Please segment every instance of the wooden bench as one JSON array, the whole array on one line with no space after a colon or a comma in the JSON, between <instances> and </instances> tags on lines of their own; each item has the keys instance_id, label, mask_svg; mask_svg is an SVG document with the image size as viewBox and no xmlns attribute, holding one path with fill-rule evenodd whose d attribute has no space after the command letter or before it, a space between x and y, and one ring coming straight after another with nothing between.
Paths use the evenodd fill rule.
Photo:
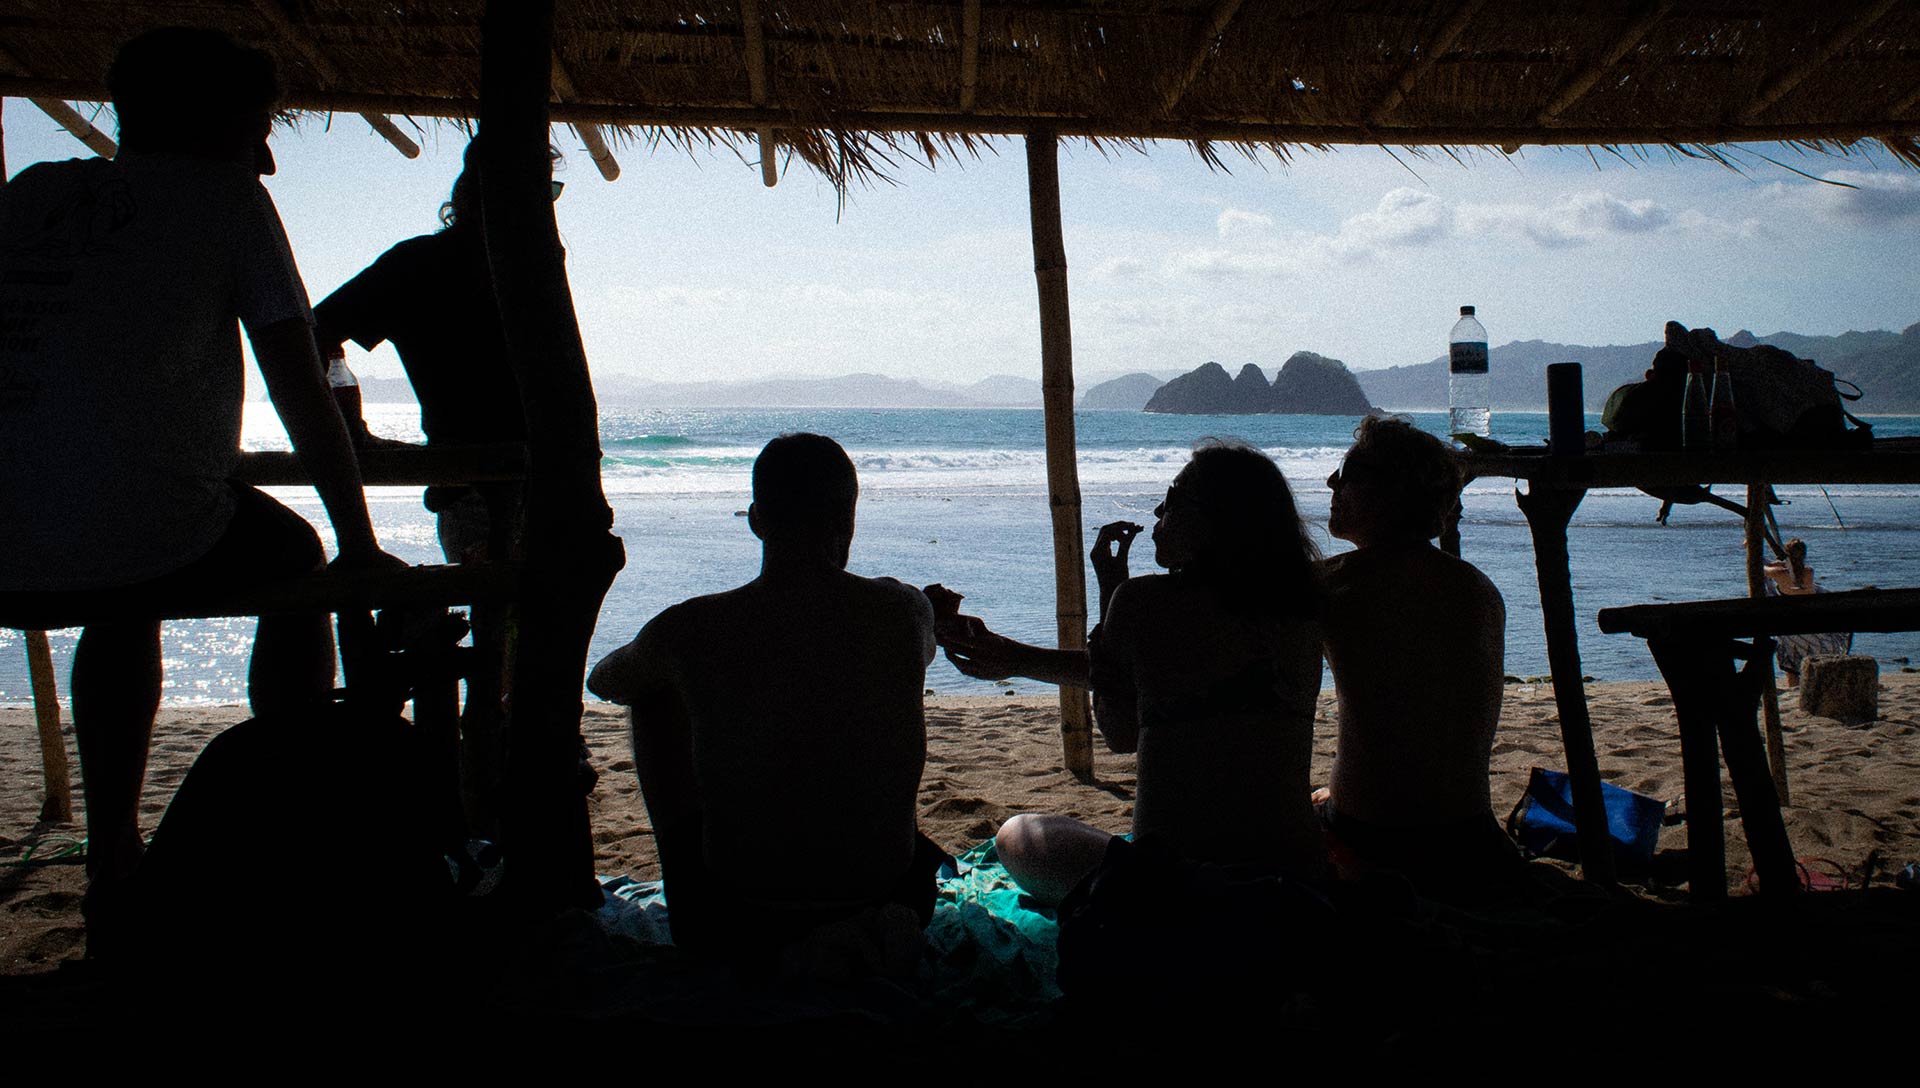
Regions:
<instances>
[{"instance_id":1,"label":"wooden bench","mask_svg":"<svg viewBox=\"0 0 1920 1088\"><path fill-rule=\"evenodd\" d=\"M1770 685L1774 636L1838 631L1920 631L1920 589L1850 591L1803 596L1733 599L1601 609L1597 618L1602 632L1631 634L1645 639L1671 691L1680 733L1687 807L1690 896L1696 901L1720 900L1727 893L1719 766L1723 752L1763 895L1792 894L1800 889L1795 860L1758 730L1757 713L1763 688Z\"/></svg>"},{"instance_id":2,"label":"wooden bench","mask_svg":"<svg viewBox=\"0 0 1920 1088\"><path fill-rule=\"evenodd\" d=\"M405 571L328 572L233 592L208 594L134 607L96 602L70 614L13 617L23 628L42 752L47 794L41 818L63 821L71 818L70 773L61 736L57 688L45 628L78 626L115 619L187 619L327 611L342 616L341 650L348 695L376 706L400 706L415 687L434 691L431 701L416 697L416 722L425 710L428 727L443 728L448 707L457 727L457 667L448 660L428 662L426 653L414 653L406 662L383 662L370 637L371 610L400 607L437 608L508 601L514 597L519 572L505 564L413 567ZM364 485L455 485L520 480L528 475L529 451L525 442L434 446L386 445L356 452ZM255 486L304 486L311 483L295 452L258 451L242 453L232 479Z\"/></svg>"},{"instance_id":3,"label":"wooden bench","mask_svg":"<svg viewBox=\"0 0 1920 1088\"><path fill-rule=\"evenodd\" d=\"M341 658L346 682L338 696L376 713L397 713L409 698L414 701L416 726L443 747L455 742L459 719L458 682L465 673L454 645L465 630L441 630L440 637L413 645L381 646L371 613L381 609L432 609L511 601L517 596L520 572L512 563L416 566L403 569L328 571L236 590L116 604L93 597L87 605L67 612L56 607L36 615L4 617L8 623L28 623L27 648L47 789L41 818L64 821L72 818L70 774L60 733L60 711L44 629L117 621L202 619L325 612L338 616Z\"/></svg>"}]
</instances>

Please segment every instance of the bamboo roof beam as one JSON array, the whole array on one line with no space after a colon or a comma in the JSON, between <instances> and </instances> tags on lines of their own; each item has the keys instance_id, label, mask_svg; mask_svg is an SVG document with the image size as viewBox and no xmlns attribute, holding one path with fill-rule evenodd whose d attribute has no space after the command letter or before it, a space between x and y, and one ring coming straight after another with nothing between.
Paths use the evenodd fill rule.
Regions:
<instances>
[{"instance_id":1,"label":"bamboo roof beam","mask_svg":"<svg viewBox=\"0 0 1920 1088\"><path fill-rule=\"evenodd\" d=\"M764 30L758 0L741 0L740 7L751 104L757 108L765 107L768 100L768 70ZM759 147L763 184L770 189L778 183L778 171L775 155L777 144L773 128L769 125L761 125L754 128Z\"/></svg>"},{"instance_id":2,"label":"bamboo roof beam","mask_svg":"<svg viewBox=\"0 0 1920 1088\"><path fill-rule=\"evenodd\" d=\"M18 95L24 97L73 136L102 158L111 158L118 152L117 144L69 106L61 95ZM28 69L16 56L4 48L0 48L0 73L9 76L22 76ZM0 184L5 181L4 170L0 167Z\"/></svg>"},{"instance_id":3,"label":"bamboo roof beam","mask_svg":"<svg viewBox=\"0 0 1920 1088\"><path fill-rule=\"evenodd\" d=\"M1763 88L1758 96L1740 111L1737 119L1749 123L1779 101L1892 10L1902 0L1877 0L1842 27L1797 65L1777 75Z\"/></svg>"},{"instance_id":4,"label":"bamboo roof beam","mask_svg":"<svg viewBox=\"0 0 1920 1088\"><path fill-rule=\"evenodd\" d=\"M1242 6L1242 0L1218 0L1197 37L1192 52L1173 86L1169 88L1162 102L1163 111L1171 113L1197 78L1218 45L1220 37Z\"/></svg>"},{"instance_id":5,"label":"bamboo roof beam","mask_svg":"<svg viewBox=\"0 0 1920 1088\"><path fill-rule=\"evenodd\" d=\"M1394 86L1368 116L1369 124L1376 126L1384 126L1392 112L1402 103L1413 87L1434 65L1440 56L1453 47L1468 25L1484 4L1485 0L1465 0L1455 12L1421 48L1418 56L1403 68Z\"/></svg>"},{"instance_id":6,"label":"bamboo roof beam","mask_svg":"<svg viewBox=\"0 0 1920 1088\"><path fill-rule=\"evenodd\" d=\"M1673 0L1660 0L1660 2L1645 10L1626 27L1610 46L1562 87L1536 117L1536 122L1543 126L1555 124L1558 117L1595 87L1673 8Z\"/></svg>"},{"instance_id":7,"label":"bamboo roof beam","mask_svg":"<svg viewBox=\"0 0 1920 1088\"><path fill-rule=\"evenodd\" d=\"M278 0L253 0L253 7L275 29L280 41L301 55L320 79L330 86L340 84L337 70L300 29L295 26ZM420 155L420 146L409 137L383 112L367 111L360 114L370 127L409 160Z\"/></svg>"},{"instance_id":8,"label":"bamboo roof beam","mask_svg":"<svg viewBox=\"0 0 1920 1088\"><path fill-rule=\"evenodd\" d=\"M1889 111L1889 119L1898 120L1918 106L1920 106L1920 88L1916 88L1913 92L1894 104Z\"/></svg>"},{"instance_id":9,"label":"bamboo roof beam","mask_svg":"<svg viewBox=\"0 0 1920 1088\"><path fill-rule=\"evenodd\" d=\"M610 183L620 176L621 168L611 151L599 125L575 122L571 124L602 177ZM557 51L552 56L551 76L554 95L564 100L578 98L575 87Z\"/></svg>"},{"instance_id":10,"label":"bamboo roof beam","mask_svg":"<svg viewBox=\"0 0 1920 1088\"><path fill-rule=\"evenodd\" d=\"M981 0L965 0L962 13L960 111L967 114L974 109L977 91L979 68L981 11Z\"/></svg>"},{"instance_id":11,"label":"bamboo roof beam","mask_svg":"<svg viewBox=\"0 0 1920 1088\"><path fill-rule=\"evenodd\" d=\"M1038 108L963 115L940 109L840 110L823 118L803 116L792 110L735 103L698 105L560 102L551 104L552 119L566 123L692 129L814 128L840 132L911 132L1018 136L1038 125L1052 126L1065 137L1195 140L1270 145L1394 145L1496 146L1512 142L1557 146L1692 145L1737 142L1815 142L1839 144L1864 139L1920 137L1920 118L1739 123L1725 120L1702 120L1668 124L1617 122L1545 128L1532 124L1459 122L1395 127L1387 141L1379 130L1353 121L1279 123L1257 115L1204 118L1100 118ZM285 108L318 112L380 111L418 117L470 119L476 116L477 102L469 98L315 92L289 94ZM88 82L0 76L0 96L99 101L99 87Z\"/></svg>"},{"instance_id":12,"label":"bamboo roof beam","mask_svg":"<svg viewBox=\"0 0 1920 1088\"><path fill-rule=\"evenodd\" d=\"M118 149L114 140L101 132L64 101L58 99L35 97L29 99L32 103L69 133L102 158L113 158Z\"/></svg>"}]
</instances>

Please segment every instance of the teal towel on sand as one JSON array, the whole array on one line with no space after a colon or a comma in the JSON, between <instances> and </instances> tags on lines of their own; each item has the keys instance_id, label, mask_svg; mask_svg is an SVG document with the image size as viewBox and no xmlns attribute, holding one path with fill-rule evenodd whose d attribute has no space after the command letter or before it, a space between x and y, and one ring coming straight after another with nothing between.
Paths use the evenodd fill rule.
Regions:
<instances>
[{"instance_id":1,"label":"teal towel on sand","mask_svg":"<svg viewBox=\"0 0 1920 1088\"><path fill-rule=\"evenodd\" d=\"M1022 894L998 860L992 839L971 848L957 859L958 876L940 879L934 915L925 933L929 954L916 987L943 1017L1002 1027L1030 1026L1044 1019L1061 995L1057 982L1057 925L1051 910L1034 910L1022 904ZM595 917L604 930L646 946L668 945L668 903L659 881L638 882L624 877L602 877L601 883L608 900Z\"/></svg>"}]
</instances>

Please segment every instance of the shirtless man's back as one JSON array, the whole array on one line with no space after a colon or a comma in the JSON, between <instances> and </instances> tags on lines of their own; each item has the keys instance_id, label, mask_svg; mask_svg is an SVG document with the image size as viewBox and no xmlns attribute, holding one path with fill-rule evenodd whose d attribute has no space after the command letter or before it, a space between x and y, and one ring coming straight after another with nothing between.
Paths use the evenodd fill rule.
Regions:
<instances>
[{"instance_id":1,"label":"shirtless man's back","mask_svg":"<svg viewBox=\"0 0 1920 1088\"><path fill-rule=\"evenodd\" d=\"M1326 560L1327 654L1336 676L1340 734L1331 787L1340 812L1371 823L1398 826L1469 820L1489 811L1488 763L1503 696L1504 604L1497 590L1477 568L1424 542L1366 547Z\"/></svg>"},{"instance_id":2,"label":"shirtless man's back","mask_svg":"<svg viewBox=\"0 0 1920 1088\"><path fill-rule=\"evenodd\" d=\"M834 916L889 902L931 907L931 873L921 874L926 852L916 832L916 796L926 753L922 685L934 649L932 607L918 590L893 581L859 577L844 570L852 534L853 468L837 445L816 435L788 435L771 442L757 465L752 527L765 543L762 575L738 589L690 600L660 613L635 639L596 666L588 686L601 697L632 707L636 765L660 850L677 943L713 945L753 918L795 935ZM831 476L822 501L788 503L768 496L783 462L797 463L800 476ZM798 855L791 847L795 819L804 814L808 831L828 833L836 852L830 886L807 886L823 872L817 855Z\"/></svg>"},{"instance_id":3,"label":"shirtless man's back","mask_svg":"<svg viewBox=\"0 0 1920 1088\"><path fill-rule=\"evenodd\" d=\"M1324 561L1326 656L1335 679L1339 721L1338 745L1326 813L1329 830L1365 863L1406 872L1427 890L1462 880L1465 884L1509 869L1518 855L1490 812L1489 761L1504 692L1504 604L1496 588L1477 568L1431 545L1461 488L1458 470L1441 441L1397 419L1371 418L1363 422L1355 445L1329 483L1333 495L1328 530L1357 548Z\"/></svg>"}]
</instances>

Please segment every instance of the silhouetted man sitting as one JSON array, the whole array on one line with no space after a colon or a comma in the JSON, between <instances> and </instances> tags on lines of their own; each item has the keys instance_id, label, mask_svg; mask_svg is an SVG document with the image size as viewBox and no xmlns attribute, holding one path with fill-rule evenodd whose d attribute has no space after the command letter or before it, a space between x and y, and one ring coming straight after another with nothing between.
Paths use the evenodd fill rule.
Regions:
<instances>
[{"instance_id":1,"label":"silhouetted man sitting","mask_svg":"<svg viewBox=\"0 0 1920 1088\"><path fill-rule=\"evenodd\" d=\"M238 460L244 387L237 323L244 325L272 399L328 511L343 564L398 563L378 550L352 447L326 384L311 331L307 297L276 210L257 177L274 172L267 144L278 92L271 59L212 31L175 28L148 33L123 46L108 75L121 128L118 157L41 164L23 170L0 194L0 442L0 623L44 626L106 608L180 599L314 571L325 561L317 535L303 519L254 488L228 482ZM73 656L73 711L86 792L90 920L102 894L133 870L143 851L137 810L152 727L162 688L160 622L137 619L87 625ZM309 708L331 696L334 664L328 617L317 614L262 618L253 651L248 693L258 714Z\"/></svg>"},{"instance_id":2,"label":"silhouetted man sitting","mask_svg":"<svg viewBox=\"0 0 1920 1088\"><path fill-rule=\"evenodd\" d=\"M1398 419L1373 417L1362 421L1355 444L1328 482L1333 494L1328 531L1357 549L1325 559L1326 656L1334 676L1338 705L1338 747L1324 815L1335 839L1368 866L1400 870L1429 893L1503 874L1518 863L1514 848L1490 812L1489 759L1504 692L1504 605L1498 590L1477 568L1432 546L1463 485L1458 467L1441 440Z\"/></svg>"},{"instance_id":3,"label":"silhouetted man sitting","mask_svg":"<svg viewBox=\"0 0 1920 1088\"><path fill-rule=\"evenodd\" d=\"M858 482L852 462L835 441L813 434L788 434L769 442L754 464L749 526L764 544L761 575L738 589L693 599L667 609L592 670L590 691L632 708L632 738L642 790L658 842L676 946L739 961L762 958L818 929L879 909L896 921L893 932L930 919L939 851L916 831L916 796L925 758L923 683L934 649L932 608L919 590L894 581L847 573ZM833 861L794 850L797 819L833 843Z\"/></svg>"}]
</instances>

